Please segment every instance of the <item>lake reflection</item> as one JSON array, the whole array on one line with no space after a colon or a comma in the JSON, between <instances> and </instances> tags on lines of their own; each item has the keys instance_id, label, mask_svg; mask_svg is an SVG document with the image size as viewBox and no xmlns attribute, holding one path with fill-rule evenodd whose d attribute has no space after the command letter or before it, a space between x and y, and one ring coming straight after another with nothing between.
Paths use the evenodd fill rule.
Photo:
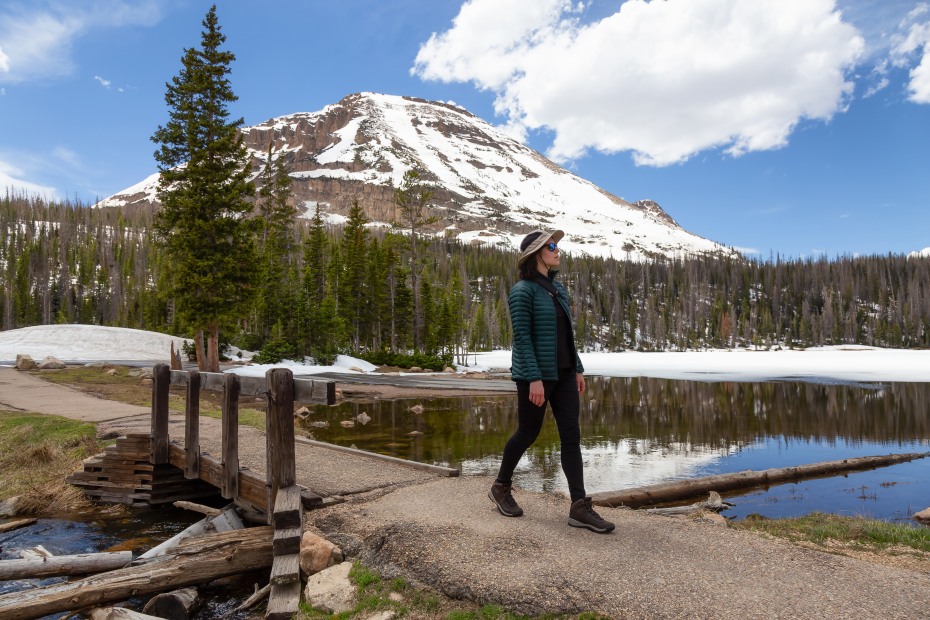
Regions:
<instances>
[{"instance_id":1,"label":"lake reflection","mask_svg":"<svg viewBox=\"0 0 930 620\"><path fill-rule=\"evenodd\" d=\"M842 458L902 452L926 452L930 447L930 384L900 383L885 384L749 383L709 383L663 379L590 377L581 408L582 445L587 489L591 493L717 473L795 465ZM307 433L321 440L413 460L461 468L463 474L496 475L502 449L517 423L516 396L504 395L352 403L317 408L303 424ZM804 514L813 510L902 520L930 505L930 458L881 469L754 490L732 500L737 505L725 515L739 517L754 512L774 517ZM520 463L514 481L520 488L563 492L567 491L560 467L558 434L549 414L540 437ZM364 413L372 420L347 429L339 424Z\"/></svg>"}]
</instances>

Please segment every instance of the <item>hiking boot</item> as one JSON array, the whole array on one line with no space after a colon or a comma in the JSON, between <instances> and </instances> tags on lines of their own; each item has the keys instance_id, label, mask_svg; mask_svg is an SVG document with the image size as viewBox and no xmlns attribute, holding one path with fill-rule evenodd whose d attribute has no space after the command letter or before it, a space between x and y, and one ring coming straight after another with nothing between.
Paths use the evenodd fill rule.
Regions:
<instances>
[{"instance_id":1,"label":"hiking boot","mask_svg":"<svg viewBox=\"0 0 930 620\"><path fill-rule=\"evenodd\" d=\"M607 533L615 530L615 524L605 520L593 509L591 497L586 497L572 503L570 510L568 524L574 527L584 527L598 533Z\"/></svg>"},{"instance_id":2,"label":"hiking boot","mask_svg":"<svg viewBox=\"0 0 930 620\"><path fill-rule=\"evenodd\" d=\"M511 493L511 486L503 484L499 482L494 482L491 487L488 493L489 498L495 503L500 513L505 516L510 517L518 517L523 515L523 511L516 502Z\"/></svg>"}]
</instances>

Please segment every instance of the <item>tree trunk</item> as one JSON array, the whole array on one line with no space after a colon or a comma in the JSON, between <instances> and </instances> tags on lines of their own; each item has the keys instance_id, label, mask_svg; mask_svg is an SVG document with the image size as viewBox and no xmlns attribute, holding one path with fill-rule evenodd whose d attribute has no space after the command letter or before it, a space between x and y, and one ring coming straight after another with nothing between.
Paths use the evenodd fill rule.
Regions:
<instances>
[{"instance_id":1,"label":"tree trunk","mask_svg":"<svg viewBox=\"0 0 930 620\"><path fill-rule=\"evenodd\" d=\"M78 554L20 559L0 560L0 581L19 579L41 578L55 576L65 576L98 573L124 567L132 561L132 552L127 550L122 552Z\"/></svg>"},{"instance_id":2,"label":"tree trunk","mask_svg":"<svg viewBox=\"0 0 930 620\"><path fill-rule=\"evenodd\" d=\"M272 544L273 528L265 526L208 535L183 541L170 555L138 566L132 566L71 582L61 583L0 596L0 620L30 620L56 613L95 606L185 586L208 582L218 578L271 567L272 559Z\"/></svg>"},{"instance_id":3,"label":"tree trunk","mask_svg":"<svg viewBox=\"0 0 930 620\"><path fill-rule=\"evenodd\" d=\"M633 508L653 504L683 500L714 491L721 492L735 489L779 483L810 477L831 475L857 469L867 469L909 461L930 455L930 453L907 453L845 459L792 467L771 469L760 471L749 470L694 479L677 481L630 489L597 493L592 495L594 505L613 507L622 506Z\"/></svg>"},{"instance_id":4,"label":"tree trunk","mask_svg":"<svg viewBox=\"0 0 930 620\"><path fill-rule=\"evenodd\" d=\"M209 326L209 331L207 349L208 358L207 360L208 372L220 372L219 357L219 327L216 323Z\"/></svg>"},{"instance_id":5,"label":"tree trunk","mask_svg":"<svg viewBox=\"0 0 930 620\"><path fill-rule=\"evenodd\" d=\"M195 349L197 362L199 371L206 372L207 362L203 344L203 329L198 329L195 334Z\"/></svg>"}]
</instances>

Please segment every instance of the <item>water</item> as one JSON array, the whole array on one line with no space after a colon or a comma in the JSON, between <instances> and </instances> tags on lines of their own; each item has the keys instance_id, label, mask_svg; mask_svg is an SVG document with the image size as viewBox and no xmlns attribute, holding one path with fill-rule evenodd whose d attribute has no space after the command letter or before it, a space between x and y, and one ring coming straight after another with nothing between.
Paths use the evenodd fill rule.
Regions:
<instances>
[{"instance_id":1,"label":"water","mask_svg":"<svg viewBox=\"0 0 930 620\"><path fill-rule=\"evenodd\" d=\"M858 456L930 451L930 383L842 384L801 382L715 383L646 378L591 378L581 408L582 448L588 492L608 491L713 474L783 467ZM516 396L486 396L348 403L333 407L317 407L303 424L304 431L318 439L407 459L461 468L463 474L496 475L502 449L517 423ZM728 501L736 505L723 514L737 519L755 513L770 517L796 516L818 511L911 523L909 515L930 506L930 462L929 458L883 468L729 494ZM560 467L558 434L549 414L541 435L518 467L514 482L523 488L567 493ZM339 424L365 412L372 420L347 429ZM410 410L422 405L422 414Z\"/></svg>"}]
</instances>

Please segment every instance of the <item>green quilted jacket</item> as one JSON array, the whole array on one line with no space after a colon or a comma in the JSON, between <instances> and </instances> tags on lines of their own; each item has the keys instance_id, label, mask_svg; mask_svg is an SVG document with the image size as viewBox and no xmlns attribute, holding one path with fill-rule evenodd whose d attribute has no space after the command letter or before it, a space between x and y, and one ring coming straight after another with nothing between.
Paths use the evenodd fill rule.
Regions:
<instances>
[{"instance_id":1,"label":"green quilted jacket","mask_svg":"<svg viewBox=\"0 0 930 620\"><path fill-rule=\"evenodd\" d=\"M512 288L508 298L513 337L511 379L531 381L539 380L554 381L558 379L557 356L557 318L552 299L548 291L538 284L528 280L520 280ZM553 284L559 293L558 298L571 322L567 292L560 283L552 279ZM578 373L583 372L583 366L576 351L572 351Z\"/></svg>"}]
</instances>

